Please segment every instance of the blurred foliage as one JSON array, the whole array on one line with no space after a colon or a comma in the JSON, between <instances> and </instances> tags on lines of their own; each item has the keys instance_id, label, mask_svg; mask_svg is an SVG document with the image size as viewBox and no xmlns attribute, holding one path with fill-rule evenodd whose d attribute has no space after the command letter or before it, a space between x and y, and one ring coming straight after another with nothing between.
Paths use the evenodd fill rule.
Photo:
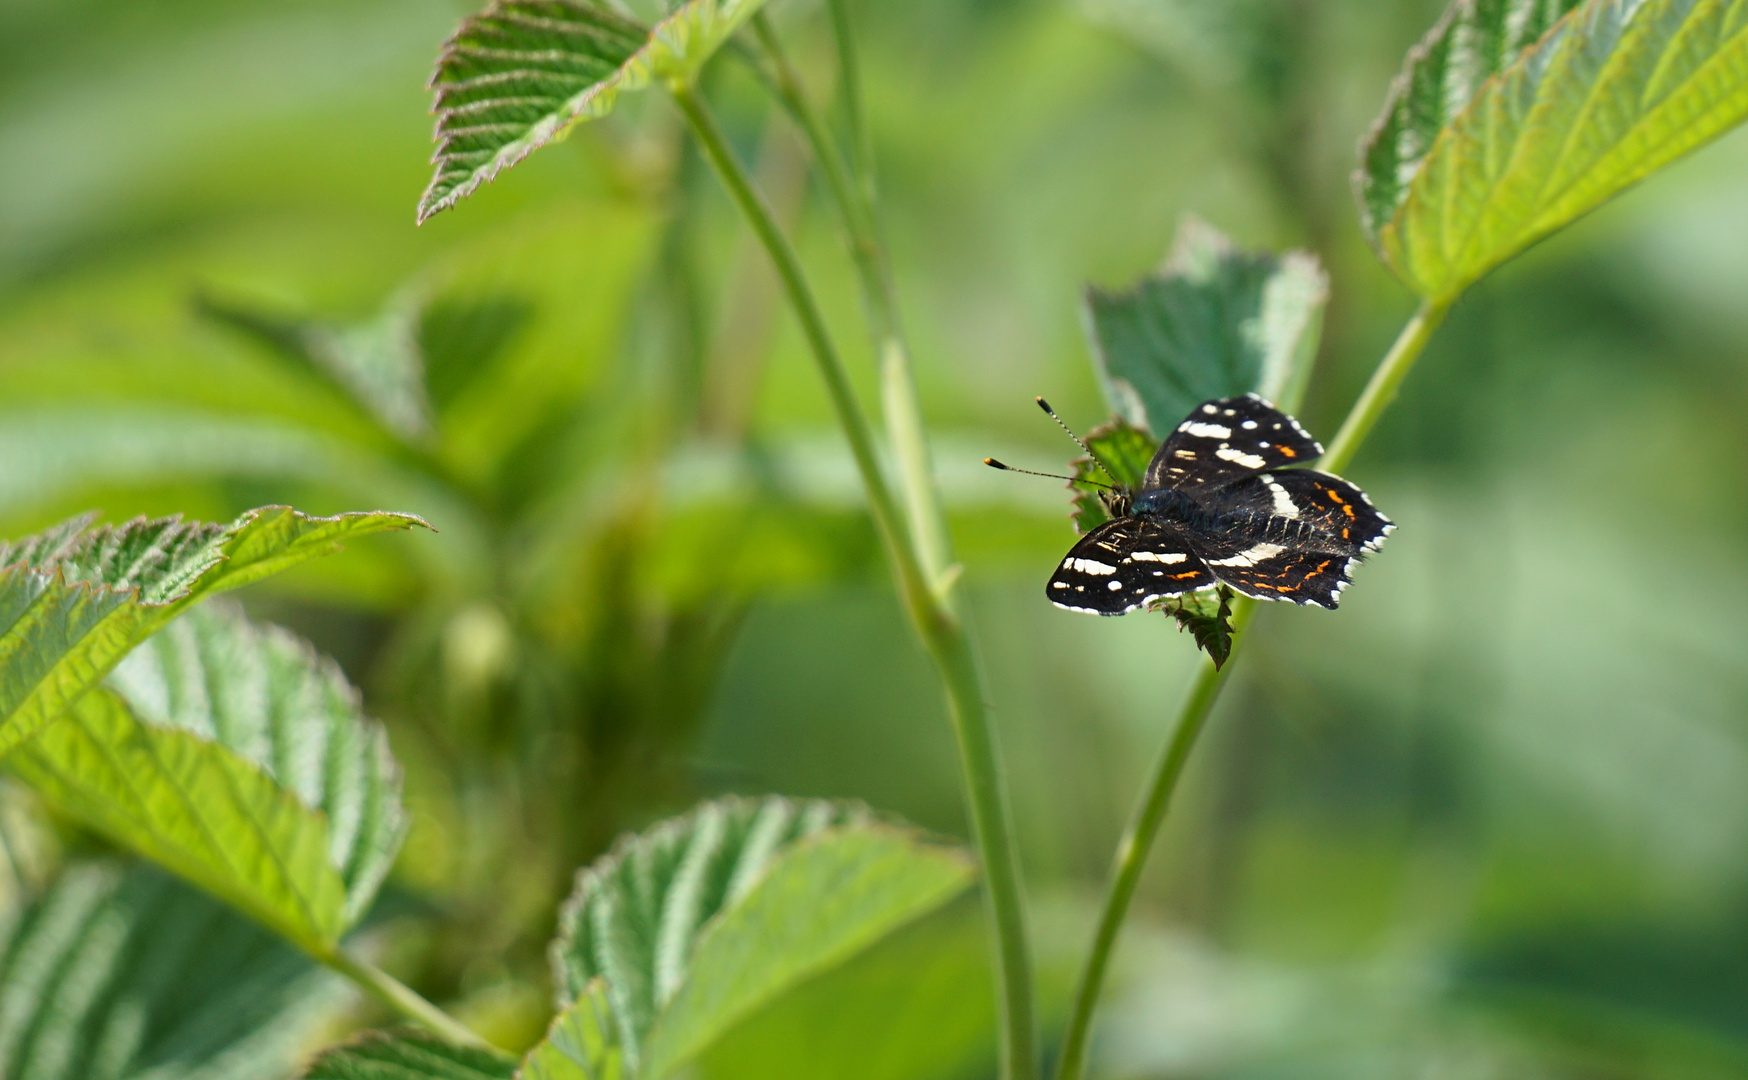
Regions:
<instances>
[{"instance_id":1,"label":"blurred foliage","mask_svg":"<svg viewBox=\"0 0 1748 1080\"><path fill-rule=\"evenodd\" d=\"M0 151L15 167L0 212L0 532L20 536L86 508L221 519L262 504L414 510L439 528L298 569L246 602L340 658L406 765L411 832L376 929L393 970L509 1045L541 1038L548 978L540 955L571 874L624 829L723 789L859 797L945 832L963 832L952 749L933 683L905 632L817 380L756 256L658 95L639 95L418 230L410 209L427 179L429 57L469 5L430 0L17 1L0 7ZM1739 131L1504 267L1459 304L1353 473L1403 527L1361 577L1340 612L1269 611L1168 824L1095 1058L1107 1075L1143 1077L1728 1077L1748 1070L1748 873L1748 479L1746 137ZM1185 212L1215 222L1244 248L1313 250L1332 280L1318 378L1300 416L1327 434L1411 306L1368 249L1346 184L1358 141L1437 3L1285 0L937 0L854 7L896 268L1007 757L1033 886L1069 897L1039 936L1078 950L1091 892L1195 654L1164 619L1094 620L1048 609L1038 587L1073 535L1058 487L981 468L987 452L1023 465L1065 460L1063 438L1025 402L1042 392L1083 430L1104 418L1075 303L1084 282L1125 283L1156 264ZM824 1060L866 1077L982 1077L994 1061L981 924L965 912L927 922L753 1016L698 1066L709 1078L781 1075ZM706 71L707 90L796 233L835 325L856 325L855 285L793 133L731 59ZM831 45L815 7L782 3L771 11L810 83L830 87ZM864 397L874 400L873 368L844 332Z\"/></svg>"}]
</instances>

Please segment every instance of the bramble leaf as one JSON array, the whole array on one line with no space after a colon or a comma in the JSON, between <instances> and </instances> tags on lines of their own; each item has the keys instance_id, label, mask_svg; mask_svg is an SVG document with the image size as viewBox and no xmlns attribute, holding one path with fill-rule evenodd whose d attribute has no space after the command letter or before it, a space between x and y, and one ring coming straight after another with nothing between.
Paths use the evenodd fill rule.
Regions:
<instances>
[{"instance_id":1,"label":"bramble leaf","mask_svg":"<svg viewBox=\"0 0 1748 1080\"><path fill-rule=\"evenodd\" d=\"M1141 486L1146 469L1159 443L1145 430L1119 417L1094 429L1085 436L1086 443L1099 458L1099 464L1084 455L1071 461L1073 508L1072 516L1077 531L1083 534L1111 519L1100 496L1101 484L1109 485L1113 480L1120 486L1133 492Z\"/></svg>"},{"instance_id":2,"label":"bramble leaf","mask_svg":"<svg viewBox=\"0 0 1748 1080\"><path fill-rule=\"evenodd\" d=\"M278 1080L320 1020L343 1000L341 984L267 931L175 880L144 866L130 868L106 862L75 864L63 870L41 895L0 917L0 1076L51 1080Z\"/></svg>"},{"instance_id":3,"label":"bramble leaf","mask_svg":"<svg viewBox=\"0 0 1748 1080\"><path fill-rule=\"evenodd\" d=\"M963 853L925 841L910 831L879 823L857 805L772 798L718 800L623 841L607 856L579 874L577 889L561 914L560 935L553 948L555 982L568 1000L602 979L627 1063L641 1076L656 1080L693 1058L740 1019L808 976L833 966L893 929L948 900L969 885L973 866Z\"/></svg>"},{"instance_id":4,"label":"bramble leaf","mask_svg":"<svg viewBox=\"0 0 1748 1080\"><path fill-rule=\"evenodd\" d=\"M1497 265L1638 181L1740 123L1748 113L1748 0L1459 0L1411 52L1362 151L1355 185L1365 230L1388 265L1417 293L1445 303Z\"/></svg>"},{"instance_id":5,"label":"bramble leaf","mask_svg":"<svg viewBox=\"0 0 1748 1080\"><path fill-rule=\"evenodd\" d=\"M1181 629L1191 633L1199 649L1207 653L1217 670L1229 658L1234 630L1230 623L1232 592L1223 584L1214 589L1199 591L1167 599L1158 608L1175 619Z\"/></svg>"},{"instance_id":6,"label":"bramble leaf","mask_svg":"<svg viewBox=\"0 0 1748 1080\"><path fill-rule=\"evenodd\" d=\"M437 170L417 209L420 222L449 207L538 148L563 137L575 125L610 113L620 92L640 89L652 79L689 84L708 58L763 5L764 0L687 0L649 29L600 0L494 0L482 13L466 20L445 45L432 78L439 147L432 160Z\"/></svg>"},{"instance_id":7,"label":"bramble leaf","mask_svg":"<svg viewBox=\"0 0 1748 1080\"><path fill-rule=\"evenodd\" d=\"M89 517L74 519L33 537L0 545L0 758L6 755L100 681L132 649L202 597L257 581L315 556L337 550L343 539L425 524L415 516L375 511L314 519L283 506L252 510L230 525L191 523L176 518L138 519L120 525L91 527Z\"/></svg>"},{"instance_id":8,"label":"bramble leaf","mask_svg":"<svg viewBox=\"0 0 1748 1080\"><path fill-rule=\"evenodd\" d=\"M1256 392L1290 412L1299 406L1316 352L1328 290L1326 277L1313 255L1296 251L1278 254L1239 251L1225 235L1193 217L1184 219L1164 268L1119 292L1088 288L1085 299L1091 345L1111 409L1134 425L1156 432L1168 430L1204 400Z\"/></svg>"},{"instance_id":9,"label":"bramble leaf","mask_svg":"<svg viewBox=\"0 0 1748 1080\"><path fill-rule=\"evenodd\" d=\"M306 643L279 628L254 626L232 605L211 605L193 610L126 657L103 686L86 693L64 716L17 750L7 764L43 796L96 830L188 879L318 956L332 949L366 911L397 853L404 831L399 774L381 728L363 717L356 693L333 664L318 657Z\"/></svg>"}]
</instances>

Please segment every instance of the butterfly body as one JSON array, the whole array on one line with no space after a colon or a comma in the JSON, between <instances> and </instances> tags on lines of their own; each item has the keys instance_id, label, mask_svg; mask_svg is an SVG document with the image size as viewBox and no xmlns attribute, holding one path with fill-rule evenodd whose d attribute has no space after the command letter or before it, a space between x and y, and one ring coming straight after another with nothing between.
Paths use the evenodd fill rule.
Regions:
<instances>
[{"instance_id":1,"label":"butterfly body","mask_svg":"<svg viewBox=\"0 0 1748 1080\"><path fill-rule=\"evenodd\" d=\"M1356 564L1394 528L1358 487L1330 474L1294 467L1321 456L1324 450L1293 419L1255 395L1203 402L1177 427L1154 454L1139 490L1115 488L1101 494L1111 519L1088 532L1067 554L1045 589L1052 604L1072 610L1116 616L1170 597L1222 585L1248 596L1335 608Z\"/></svg>"}]
</instances>

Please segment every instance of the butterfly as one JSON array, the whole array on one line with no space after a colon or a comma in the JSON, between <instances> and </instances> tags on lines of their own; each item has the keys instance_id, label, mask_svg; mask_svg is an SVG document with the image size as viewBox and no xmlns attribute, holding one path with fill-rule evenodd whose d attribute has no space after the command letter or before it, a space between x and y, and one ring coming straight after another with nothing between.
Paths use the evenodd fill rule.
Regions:
<instances>
[{"instance_id":1,"label":"butterfly","mask_svg":"<svg viewBox=\"0 0 1748 1080\"><path fill-rule=\"evenodd\" d=\"M1255 394L1202 402L1173 430L1151 459L1138 490L1113 482L1100 494L1111 519L1088 532L1068 552L1045 587L1048 599L1060 608L1103 615L1121 615L1172 597L1221 585L1256 599L1313 604L1334 610L1355 566L1395 528L1359 487L1333 475L1298 467L1325 453L1296 420ZM1088 446L1075 438L1104 472L1111 473ZM988 458L993 467L1016 470ZM1041 398L1042 408L1061 423Z\"/></svg>"}]
</instances>

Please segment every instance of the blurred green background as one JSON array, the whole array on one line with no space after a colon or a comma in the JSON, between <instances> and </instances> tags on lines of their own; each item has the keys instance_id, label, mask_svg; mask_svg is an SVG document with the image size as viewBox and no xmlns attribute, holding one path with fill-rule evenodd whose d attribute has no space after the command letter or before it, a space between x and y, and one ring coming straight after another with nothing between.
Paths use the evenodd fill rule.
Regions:
<instances>
[{"instance_id":1,"label":"blurred green background","mask_svg":"<svg viewBox=\"0 0 1748 1080\"><path fill-rule=\"evenodd\" d=\"M338 658L390 726L416 822L380 926L396 972L505 1042L528 1041L545 1021L543 945L572 870L629 829L720 791L856 796L945 833L965 833L951 738L933 675L907 632L820 385L762 261L660 96L644 94L416 230L431 130L423 84L439 42L470 6L448 0L3 0L0 25L0 534L18 535L83 509L220 518L272 501L319 513L379 507L423 513L441 532L361 544L247 599ZM1128 932L1094 1062L1104 1076L1141 1078L1656 1078L1748 1076L1748 429L1748 135L1738 132L1535 249L1469 292L1351 473L1402 527L1335 613L1269 609L1199 751ZM1073 536L1058 486L981 469L984 454L1051 469L1074 449L1029 404L1040 393L1081 429L1104 418L1079 320L1083 284L1121 285L1158 263L1182 214L1198 214L1249 247L1313 249L1332 274L1332 305L1305 422L1326 439L1412 306L1364 245L1346 186L1356 148L1405 52L1440 12L1425 0L866 0L853 4L897 272L1014 791L1050 1017L1059 1017L1114 841L1197 656L1164 617L1100 620L1051 609L1041 584ZM699 1069L707 1077L957 1078L993 1074L992 1008L977 904L967 901L805 988L745 1025ZM706 89L794 231L866 395L877 401L850 269L795 133L730 57L711 69ZM772 12L815 91L831 93L831 43L818 5L791 0ZM356 377L418 378L430 407L412 414L376 408Z\"/></svg>"}]
</instances>

